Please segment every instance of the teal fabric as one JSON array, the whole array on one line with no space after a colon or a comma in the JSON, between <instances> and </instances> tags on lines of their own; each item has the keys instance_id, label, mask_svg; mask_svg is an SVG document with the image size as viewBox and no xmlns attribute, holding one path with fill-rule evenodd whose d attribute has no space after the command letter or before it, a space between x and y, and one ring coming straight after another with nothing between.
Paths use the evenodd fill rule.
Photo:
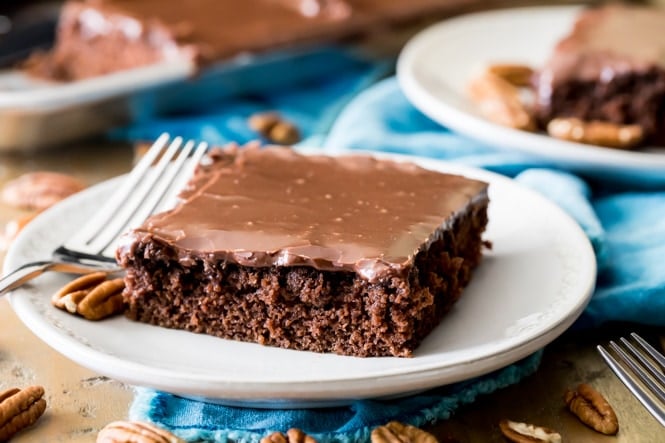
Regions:
<instances>
[{"instance_id":1,"label":"teal fabric","mask_svg":"<svg viewBox=\"0 0 665 443\"><path fill-rule=\"evenodd\" d=\"M261 438L275 431L283 432L293 427L301 429L314 437L321 443L346 443L367 442L374 427L396 420L420 426L450 417L459 406L471 403L479 396L516 383L536 370L543 352L538 352L521 361L490 374L476 379L405 398L388 401L377 401L371 400L357 401L347 406L334 408L273 410L233 407L184 399L170 394L143 388L136 388L136 394L130 412L131 419L152 421L171 430L180 437L188 441L258 443Z\"/></svg>"},{"instance_id":2,"label":"teal fabric","mask_svg":"<svg viewBox=\"0 0 665 443\"><path fill-rule=\"evenodd\" d=\"M583 171L574 174L524 154L496 149L455 133L426 118L407 101L393 77L378 81L386 72L386 65L349 60L347 68L337 69L325 78L320 78L278 91L229 98L199 111L163 117L148 116L133 125L113 131L112 137L129 140L152 140L164 131L217 143L250 141L257 136L247 127L246 118L255 111L277 109L301 127L305 140L300 144L320 148L322 152L359 149L415 155L449 160L498 172L542 193L560 206L578 222L591 241L597 256L599 273L596 290L588 307L574 327L590 327L612 319L665 326L665 268L661 265L665 252L665 187L633 175L629 181L616 182L613 177L588 174ZM473 402L478 396L517 382L535 371L540 360L539 353L494 373L463 383L393 401L358 401L347 407L304 410L269 410L229 407L190 400L149 389L138 388L131 410L131 418L151 421L168 428L189 441L230 441L255 442L268 432L297 427L315 435L322 442L365 442L373 426L394 420L420 425L449 417L461 405Z\"/></svg>"}]
</instances>

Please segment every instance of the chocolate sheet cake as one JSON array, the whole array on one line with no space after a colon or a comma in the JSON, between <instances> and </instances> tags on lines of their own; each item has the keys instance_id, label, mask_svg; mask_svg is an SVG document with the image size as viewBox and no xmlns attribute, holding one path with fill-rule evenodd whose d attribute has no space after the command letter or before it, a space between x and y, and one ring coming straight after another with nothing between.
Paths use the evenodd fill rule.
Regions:
<instances>
[{"instance_id":1,"label":"chocolate sheet cake","mask_svg":"<svg viewBox=\"0 0 665 443\"><path fill-rule=\"evenodd\" d=\"M419 343L439 322L459 297L481 259L482 235L487 222L487 183L471 179L426 170L409 163L399 163L362 156L337 157L301 155L287 148L227 148L210 153L210 162L200 167L175 209L156 215L127 235L117 253L118 262L127 270L124 298L128 305L127 316L133 320L226 338L287 348L359 356L410 356Z\"/></svg>"},{"instance_id":2,"label":"chocolate sheet cake","mask_svg":"<svg viewBox=\"0 0 665 443\"><path fill-rule=\"evenodd\" d=\"M55 47L50 53L34 57L27 65L28 71L39 76L67 81L85 78L168 60L184 60L203 65L244 54L308 44L327 43L369 33L425 17L437 11L449 11L471 4L481 3L481 0L204 0L173 1L154 0L68 0L64 5L59 22Z\"/></svg>"},{"instance_id":3,"label":"chocolate sheet cake","mask_svg":"<svg viewBox=\"0 0 665 443\"><path fill-rule=\"evenodd\" d=\"M583 11L577 19L571 32L557 44L550 58L538 76L536 107L539 119L544 126L554 117L573 117L588 121L597 120L620 124L636 124L641 126L645 134L647 143L665 144L665 10L651 7L611 5Z\"/></svg>"}]
</instances>

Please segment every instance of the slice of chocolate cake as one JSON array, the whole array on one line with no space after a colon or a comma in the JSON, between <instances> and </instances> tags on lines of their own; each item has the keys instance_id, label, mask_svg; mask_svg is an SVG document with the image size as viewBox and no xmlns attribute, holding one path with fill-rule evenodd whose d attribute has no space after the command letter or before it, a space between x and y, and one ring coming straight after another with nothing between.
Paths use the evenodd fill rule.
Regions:
<instances>
[{"instance_id":1,"label":"slice of chocolate cake","mask_svg":"<svg viewBox=\"0 0 665 443\"><path fill-rule=\"evenodd\" d=\"M190 63L197 67L239 56L280 49L301 48L305 45L328 44L359 36L367 36L377 32L384 34L391 27L430 17L434 14L448 14L482 3L482 0L201 0L176 1L150 0L67 0L63 6L53 50L46 54L34 55L25 68L36 76L65 81L82 79L166 61Z\"/></svg>"},{"instance_id":2,"label":"slice of chocolate cake","mask_svg":"<svg viewBox=\"0 0 665 443\"><path fill-rule=\"evenodd\" d=\"M363 16L351 17L343 0L334 0L304 11L299 10L295 1L259 0L196 0L171 2L159 0L69 0L64 4L58 26L55 46L51 52L28 63L29 70L37 75L66 81L86 78L165 61L181 61L199 65L246 53L281 47L320 39L324 36L336 36L359 29ZM315 1L309 6L316 6L321 2Z\"/></svg>"},{"instance_id":3,"label":"slice of chocolate cake","mask_svg":"<svg viewBox=\"0 0 665 443\"><path fill-rule=\"evenodd\" d=\"M622 125L635 123L643 128L646 143L665 144L665 10L651 7L611 5L599 8L584 10L577 19L571 32L557 44L550 58L538 76L536 107L539 119L544 127L555 117L572 117L587 121L604 121Z\"/></svg>"},{"instance_id":4,"label":"slice of chocolate cake","mask_svg":"<svg viewBox=\"0 0 665 443\"><path fill-rule=\"evenodd\" d=\"M482 235L487 222L487 184L473 179L426 170L409 163L400 163L363 156L338 157L301 155L287 148L247 148L218 150L210 154L211 162L200 167L177 208L154 216L127 236L116 253L119 263L127 270L125 298L129 319L231 339L287 348L359 356L410 356L419 343L434 328L459 297L481 259Z\"/></svg>"}]
</instances>

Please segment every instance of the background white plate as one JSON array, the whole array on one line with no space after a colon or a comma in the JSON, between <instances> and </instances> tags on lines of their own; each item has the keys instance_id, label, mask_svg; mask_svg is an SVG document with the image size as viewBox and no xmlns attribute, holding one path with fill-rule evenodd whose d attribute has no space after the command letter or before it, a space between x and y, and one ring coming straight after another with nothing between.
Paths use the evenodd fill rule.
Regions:
<instances>
[{"instance_id":1,"label":"background white plate","mask_svg":"<svg viewBox=\"0 0 665 443\"><path fill-rule=\"evenodd\" d=\"M99 322L90 322L53 308L49 302L51 294L68 280L68 276L52 274L43 276L10 294L10 302L21 320L42 340L72 360L101 374L132 384L152 387L186 396L201 397L222 403L275 407L319 406L343 403L353 399L398 395L459 381L497 369L528 355L553 340L573 322L585 307L595 282L595 258L588 240L576 223L557 207L539 195L495 174L424 159L415 159L420 165L438 170L458 172L490 181L490 221L486 236L493 244L460 301L415 353L413 358L358 358L272 348L136 323L121 316ZM74 196L48 210L29 224L14 243L6 258L5 270L13 269L26 261L48 257L51 250L82 224L114 188L114 181L108 181Z\"/></svg>"},{"instance_id":2,"label":"background white plate","mask_svg":"<svg viewBox=\"0 0 665 443\"><path fill-rule=\"evenodd\" d=\"M437 122L458 132L500 148L513 149L532 154L561 166L594 174L611 172L628 181L635 176L665 184L665 148L653 147L638 151L625 151L559 140L546 135L526 132L498 125L485 119L466 95L466 86L471 77L490 63L523 63L536 68L544 63L557 41L569 31L575 17L580 11L579 7L559 6L508 9L472 14L439 23L424 30L407 43L398 60L397 75L405 95L418 109Z\"/></svg>"}]
</instances>

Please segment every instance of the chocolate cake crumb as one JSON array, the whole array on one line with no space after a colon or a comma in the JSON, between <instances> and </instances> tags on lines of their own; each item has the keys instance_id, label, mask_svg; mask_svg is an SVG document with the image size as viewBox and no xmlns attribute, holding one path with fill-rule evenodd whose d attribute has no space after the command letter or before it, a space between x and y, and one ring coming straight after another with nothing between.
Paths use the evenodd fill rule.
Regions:
<instances>
[{"instance_id":1,"label":"chocolate cake crumb","mask_svg":"<svg viewBox=\"0 0 665 443\"><path fill-rule=\"evenodd\" d=\"M487 183L426 170L411 165L360 157L304 156L293 151L276 148L257 149L243 148L216 153L212 164L200 168L179 207L151 219L131 234L117 252L119 261L126 270L126 314L132 320L224 338L300 350L358 356L409 356L458 300L481 259L484 244L482 235L487 223ZM290 199L299 202L309 194L310 204L284 209ZM405 202L412 201L413 206L399 210L401 193ZM298 187L296 177L306 177L307 185ZM348 216L357 206L361 208L357 218ZM324 214L326 204L331 205L330 213ZM362 188L370 183L374 183L374 189ZM245 226L241 220L255 221Z\"/></svg>"}]
</instances>

